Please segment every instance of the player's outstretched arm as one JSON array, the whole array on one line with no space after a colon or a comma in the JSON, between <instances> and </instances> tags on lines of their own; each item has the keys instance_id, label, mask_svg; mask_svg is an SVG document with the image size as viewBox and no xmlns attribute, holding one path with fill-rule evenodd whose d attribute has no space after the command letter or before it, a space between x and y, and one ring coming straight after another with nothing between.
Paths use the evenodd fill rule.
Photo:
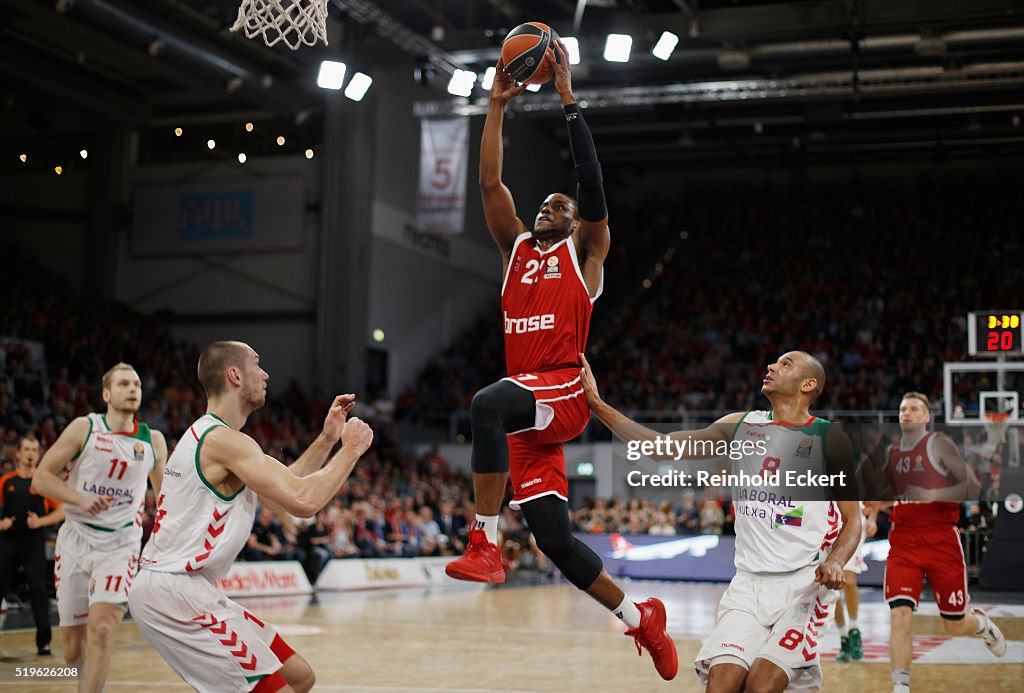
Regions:
<instances>
[{"instance_id":1,"label":"player's outstretched arm","mask_svg":"<svg viewBox=\"0 0 1024 693\"><path fill-rule=\"evenodd\" d=\"M844 567L852 556L860 541L862 531L860 506L858 500L843 500L837 502L842 521L842 527L831 552L827 559L819 565L816 570L815 582L823 584L827 588L836 590L844 588L845 582Z\"/></svg>"},{"instance_id":2,"label":"player's outstretched arm","mask_svg":"<svg viewBox=\"0 0 1024 693\"><path fill-rule=\"evenodd\" d=\"M585 355L581 354L582 367L581 372L581 380L588 403L593 413L615 436L624 441L654 441L666 435L634 421L603 401L600 395L596 381ZM742 413L734 413L723 417L710 426L700 430L674 432L668 436L672 440L716 443L720 441L728 442L732 429L742 418ZM652 454L651 459L702 459L708 456L703 454L690 455L677 448L675 455L660 457ZM689 445L684 450L702 451L706 446Z\"/></svg>"},{"instance_id":3,"label":"player's outstretched arm","mask_svg":"<svg viewBox=\"0 0 1024 693\"><path fill-rule=\"evenodd\" d=\"M34 491L47 498L78 507L92 515L98 514L107 508L114 499L110 496L100 496L81 492L70 488L60 476L63 471L75 458L86 442L92 426L86 417L78 417L70 423L44 455L34 474L31 486Z\"/></svg>"},{"instance_id":4,"label":"player's outstretched arm","mask_svg":"<svg viewBox=\"0 0 1024 693\"><path fill-rule=\"evenodd\" d=\"M507 266L516 237L528 230L523 222L518 218L512 194L502 181L503 157L503 142L502 131L504 110L509 101L520 95L527 85L516 86L514 81L503 69L503 61L499 59L490 93L487 113L484 125L481 143L479 180L485 217L489 230L503 257L503 269Z\"/></svg>"},{"instance_id":5,"label":"player's outstretched arm","mask_svg":"<svg viewBox=\"0 0 1024 693\"><path fill-rule=\"evenodd\" d=\"M301 478L275 459L264 454L256 442L240 432L223 428L216 429L208 434L200 451L200 462L205 476L215 485L225 482L228 473L232 474L262 497L293 515L300 517L311 517L333 497L347 479L358 460L372 443L373 434L369 426L356 417L345 423L341 436L342 447L322 469Z\"/></svg>"},{"instance_id":6,"label":"player's outstretched arm","mask_svg":"<svg viewBox=\"0 0 1024 693\"><path fill-rule=\"evenodd\" d=\"M155 498L159 499L162 486L162 481L168 455L168 450L166 440L162 432L151 429L151 438L155 459L154 467L149 474L149 481L154 493Z\"/></svg>"},{"instance_id":7,"label":"player's outstretched arm","mask_svg":"<svg viewBox=\"0 0 1024 693\"><path fill-rule=\"evenodd\" d=\"M559 94L565 115L571 151L578 179L577 196L577 210L580 218L579 241L583 252L584 278L588 277L588 269L598 273L608 253L611 241L609 228L607 206L604 192L602 170L591 133L576 102L572 89L570 64L567 51L559 39L553 47L558 58L554 70L556 90ZM594 281L599 283L599 275Z\"/></svg>"}]
</instances>

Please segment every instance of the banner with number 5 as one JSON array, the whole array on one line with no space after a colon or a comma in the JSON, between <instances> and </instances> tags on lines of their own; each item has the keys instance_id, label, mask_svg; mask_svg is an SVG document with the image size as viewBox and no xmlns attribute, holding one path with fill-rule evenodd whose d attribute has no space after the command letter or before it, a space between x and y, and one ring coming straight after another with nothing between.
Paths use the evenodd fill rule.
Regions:
<instances>
[{"instance_id":1,"label":"banner with number 5","mask_svg":"<svg viewBox=\"0 0 1024 693\"><path fill-rule=\"evenodd\" d=\"M421 119L421 150L418 191L416 209L416 230L421 233L440 234L458 234L463 232L466 197L466 182L469 154L469 117L448 119Z\"/></svg>"}]
</instances>

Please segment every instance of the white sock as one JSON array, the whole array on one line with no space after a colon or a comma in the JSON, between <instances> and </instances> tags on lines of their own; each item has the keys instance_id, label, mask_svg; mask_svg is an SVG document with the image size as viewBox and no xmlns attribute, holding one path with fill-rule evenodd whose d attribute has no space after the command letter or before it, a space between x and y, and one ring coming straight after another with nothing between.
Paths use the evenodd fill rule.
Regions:
<instances>
[{"instance_id":1,"label":"white sock","mask_svg":"<svg viewBox=\"0 0 1024 693\"><path fill-rule=\"evenodd\" d=\"M850 625L846 624L838 626L839 633L841 637L847 637Z\"/></svg>"},{"instance_id":2,"label":"white sock","mask_svg":"<svg viewBox=\"0 0 1024 693\"><path fill-rule=\"evenodd\" d=\"M499 516L488 516L476 514L476 524L475 529L483 529L489 542L496 545L498 540L498 520Z\"/></svg>"},{"instance_id":3,"label":"white sock","mask_svg":"<svg viewBox=\"0 0 1024 693\"><path fill-rule=\"evenodd\" d=\"M630 630L639 627L641 620L641 614L636 604L626 595L621 604L612 611L614 615L625 623Z\"/></svg>"},{"instance_id":4,"label":"white sock","mask_svg":"<svg viewBox=\"0 0 1024 693\"><path fill-rule=\"evenodd\" d=\"M851 630L858 629L858 623L856 618L849 618L847 624L848 622L848 628Z\"/></svg>"}]
</instances>

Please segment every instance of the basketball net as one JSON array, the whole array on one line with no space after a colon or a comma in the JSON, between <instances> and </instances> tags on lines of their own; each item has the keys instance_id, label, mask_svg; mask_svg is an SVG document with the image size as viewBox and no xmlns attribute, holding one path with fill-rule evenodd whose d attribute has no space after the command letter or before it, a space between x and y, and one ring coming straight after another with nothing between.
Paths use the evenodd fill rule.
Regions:
<instances>
[{"instance_id":1,"label":"basketball net","mask_svg":"<svg viewBox=\"0 0 1024 693\"><path fill-rule=\"evenodd\" d=\"M988 437L988 441L997 445L1003 445L1006 441L1006 433L1010 418L1010 412L995 413L997 412L986 412L984 416L983 424Z\"/></svg>"},{"instance_id":2,"label":"basketball net","mask_svg":"<svg viewBox=\"0 0 1024 693\"><path fill-rule=\"evenodd\" d=\"M232 32L243 31L248 38L262 37L267 46L272 46L279 42L283 42L294 51L302 45L314 46L320 41L327 45L326 29L327 7L328 0L242 0L235 23L230 27Z\"/></svg>"}]
</instances>

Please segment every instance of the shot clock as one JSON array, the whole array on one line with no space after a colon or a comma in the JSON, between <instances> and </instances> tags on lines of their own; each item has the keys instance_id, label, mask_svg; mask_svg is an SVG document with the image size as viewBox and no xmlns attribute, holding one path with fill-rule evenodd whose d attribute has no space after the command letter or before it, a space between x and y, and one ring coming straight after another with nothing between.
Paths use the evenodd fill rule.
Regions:
<instances>
[{"instance_id":1,"label":"shot clock","mask_svg":"<svg viewBox=\"0 0 1024 693\"><path fill-rule=\"evenodd\" d=\"M968 313L968 353L973 356L990 356L1021 355L1024 344L1024 311L1018 310L1002 310L976 311Z\"/></svg>"}]
</instances>

